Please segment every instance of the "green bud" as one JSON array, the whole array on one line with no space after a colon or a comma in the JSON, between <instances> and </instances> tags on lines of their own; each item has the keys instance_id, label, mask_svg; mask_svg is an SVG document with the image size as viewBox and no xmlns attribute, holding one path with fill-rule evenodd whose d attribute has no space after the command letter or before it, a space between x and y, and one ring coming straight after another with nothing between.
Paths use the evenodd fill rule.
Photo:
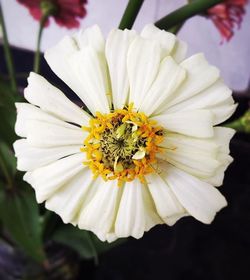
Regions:
<instances>
[{"instance_id":1,"label":"green bud","mask_svg":"<svg viewBox=\"0 0 250 280\"><path fill-rule=\"evenodd\" d=\"M244 115L230 123L229 123L224 126L232 128L239 132L241 132L250 133L250 110L247 110Z\"/></svg>"},{"instance_id":2,"label":"green bud","mask_svg":"<svg viewBox=\"0 0 250 280\"><path fill-rule=\"evenodd\" d=\"M243 116L241 117L241 121L243 128L244 126L244 130L246 133L250 133L250 110L247 110Z\"/></svg>"}]
</instances>

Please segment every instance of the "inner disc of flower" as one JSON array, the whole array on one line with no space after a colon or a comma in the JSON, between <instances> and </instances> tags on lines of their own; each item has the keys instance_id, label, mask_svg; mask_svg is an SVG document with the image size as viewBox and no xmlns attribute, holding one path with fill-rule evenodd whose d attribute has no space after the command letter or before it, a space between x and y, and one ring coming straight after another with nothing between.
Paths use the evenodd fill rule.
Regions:
<instances>
[{"instance_id":1,"label":"inner disc of flower","mask_svg":"<svg viewBox=\"0 0 250 280\"><path fill-rule=\"evenodd\" d=\"M163 140L163 128L157 125L155 121L150 120L144 113L134 111L132 103L129 107L122 109L115 110L114 112L107 114L96 113L96 117L90 120L88 127L81 127L90 133L84 141L84 146L81 150L86 153L87 160L83 163L90 167L95 177L102 176L104 180L113 180L117 179L120 184L125 181L131 181L137 177L144 183L144 175L155 171L152 165L156 162L156 153L161 152L159 145Z\"/></svg>"}]
</instances>

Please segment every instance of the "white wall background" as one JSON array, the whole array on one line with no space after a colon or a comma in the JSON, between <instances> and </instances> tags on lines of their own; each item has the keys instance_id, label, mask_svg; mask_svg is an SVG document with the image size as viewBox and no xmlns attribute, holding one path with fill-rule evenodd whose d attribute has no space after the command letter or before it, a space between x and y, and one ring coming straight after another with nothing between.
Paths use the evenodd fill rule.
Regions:
<instances>
[{"instance_id":1,"label":"white wall background","mask_svg":"<svg viewBox=\"0 0 250 280\"><path fill-rule=\"evenodd\" d=\"M221 39L218 32L210 21L202 17L198 16L189 20L185 25L178 36L189 44L189 54L197 52L204 52L208 60L213 64L220 68L222 76L228 85L232 88L239 91L243 90L247 88L250 76L250 34L249 30L250 24L250 6L248 6L246 15L241 28L229 43L220 44ZM35 49L38 26L38 22L34 21L25 7L17 3L16 0L0 0L1 2L5 18L10 43L15 46L31 50ZM118 26L119 22L127 3L127 0L88 0L87 9L88 14L81 22L81 27L85 28L94 24L99 24L106 35L110 29ZM134 29L140 30L146 23L154 22L169 12L182 5L187 1L184 0L145 0L139 15L135 23ZM42 49L45 50L57 42L65 35L76 31L58 27L51 19L51 24L44 32L42 44Z\"/></svg>"}]
</instances>

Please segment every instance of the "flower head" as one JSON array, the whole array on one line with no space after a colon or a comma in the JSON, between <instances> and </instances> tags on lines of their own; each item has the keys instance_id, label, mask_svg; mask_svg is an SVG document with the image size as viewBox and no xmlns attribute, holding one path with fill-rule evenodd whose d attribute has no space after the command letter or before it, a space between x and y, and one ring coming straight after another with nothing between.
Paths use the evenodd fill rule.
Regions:
<instances>
[{"instance_id":1,"label":"flower head","mask_svg":"<svg viewBox=\"0 0 250 280\"><path fill-rule=\"evenodd\" d=\"M25 5L29 9L30 13L36 20L40 20L42 18L43 14L49 11L50 15L52 15L56 22L59 26L63 26L69 28L75 28L79 27L79 23L78 18L83 18L86 14L86 10L84 5L87 3L87 0L16 0L21 4ZM46 25L50 24L48 20Z\"/></svg>"},{"instance_id":2,"label":"flower head","mask_svg":"<svg viewBox=\"0 0 250 280\"><path fill-rule=\"evenodd\" d=\"M229 41L232 37L234 35L234 31L235 27L236 27L240 28L243 17L245 13L245 7L248 1L249 0L225 0L224 2L217 5L209 9L207 13L208 16L213 22L219 31L223 39Z\"/></svg>"},{"instance_id":3,"label":"flower head","mask_svg":"<svg viewBox=\"0 0 250 280\"><path fill-rule=\"evenodd\" d=\"M232 160L229 154L229 142L234 133L232 129L216 126L228 118L236 108L230 92L220 78L218 69L210 65L202 54L197 54L185 59L186 44L176 38L173 34L160 30L152 25L147 25L140 34L132 30L112 30L105 41L99 28L94 26L71 37L67 36L57 45L45 53L45 58L54 72L66 83L70 86L88 108L89 114L73 103L60 91L39 75L31 73L24 94L28 103L17 103L16 133L23 138L13 143L18 162L18 169L26 172L24 179L35 189L37 201L41 203L45 201L45 206L60 215L64 222L77 225L82 229L92 230L101 240L113 241L117 238L131 236L138 238L146 231L158 224L172 225L183 216L191 215L201 222L211 223L216 213L226 205L226 200L215 187L222 184L225 170Z\"/></svg>"}]
</instances>

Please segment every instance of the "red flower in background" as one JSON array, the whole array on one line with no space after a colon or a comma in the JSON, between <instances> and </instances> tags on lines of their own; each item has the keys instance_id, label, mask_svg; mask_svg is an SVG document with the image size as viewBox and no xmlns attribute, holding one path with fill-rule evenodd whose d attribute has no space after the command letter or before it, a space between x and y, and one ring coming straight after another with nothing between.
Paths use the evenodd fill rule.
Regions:
<instances>
[{"instance_id":1,"label":"red flower in background","mask_svg":"<svg viewBox=\"0 0 250 280\"><path fill-rule=\"evenodd\" d=\"M223 39L225 39L228 41L233 37L235 27L241 28L240 27L243 16L245 13L245 5L247 4L248 0L225 0L224 3L219 4L209 9L207 13L208 16L213 22L219 31Z\"/></svg>"},{"instance_id":2,"label":"red flower in background","mask_svg":"<svg viewBox=\"0 0 250 280\"><path fill-rule=\"evenodd\" d=\"M86 10L84 5L87 3L87 0L16 0L21 4L22 4L28 8L30 13L36 20L40 20L44 14L44 10L49 7L53 9L53 13L51 14L55 20L58 25L63 26L69 28L75 28L79 27L79 23L78 18L83 18L86 14ZM45 24L48 25L49 21Z\"/></svg>"}]
</instances>

